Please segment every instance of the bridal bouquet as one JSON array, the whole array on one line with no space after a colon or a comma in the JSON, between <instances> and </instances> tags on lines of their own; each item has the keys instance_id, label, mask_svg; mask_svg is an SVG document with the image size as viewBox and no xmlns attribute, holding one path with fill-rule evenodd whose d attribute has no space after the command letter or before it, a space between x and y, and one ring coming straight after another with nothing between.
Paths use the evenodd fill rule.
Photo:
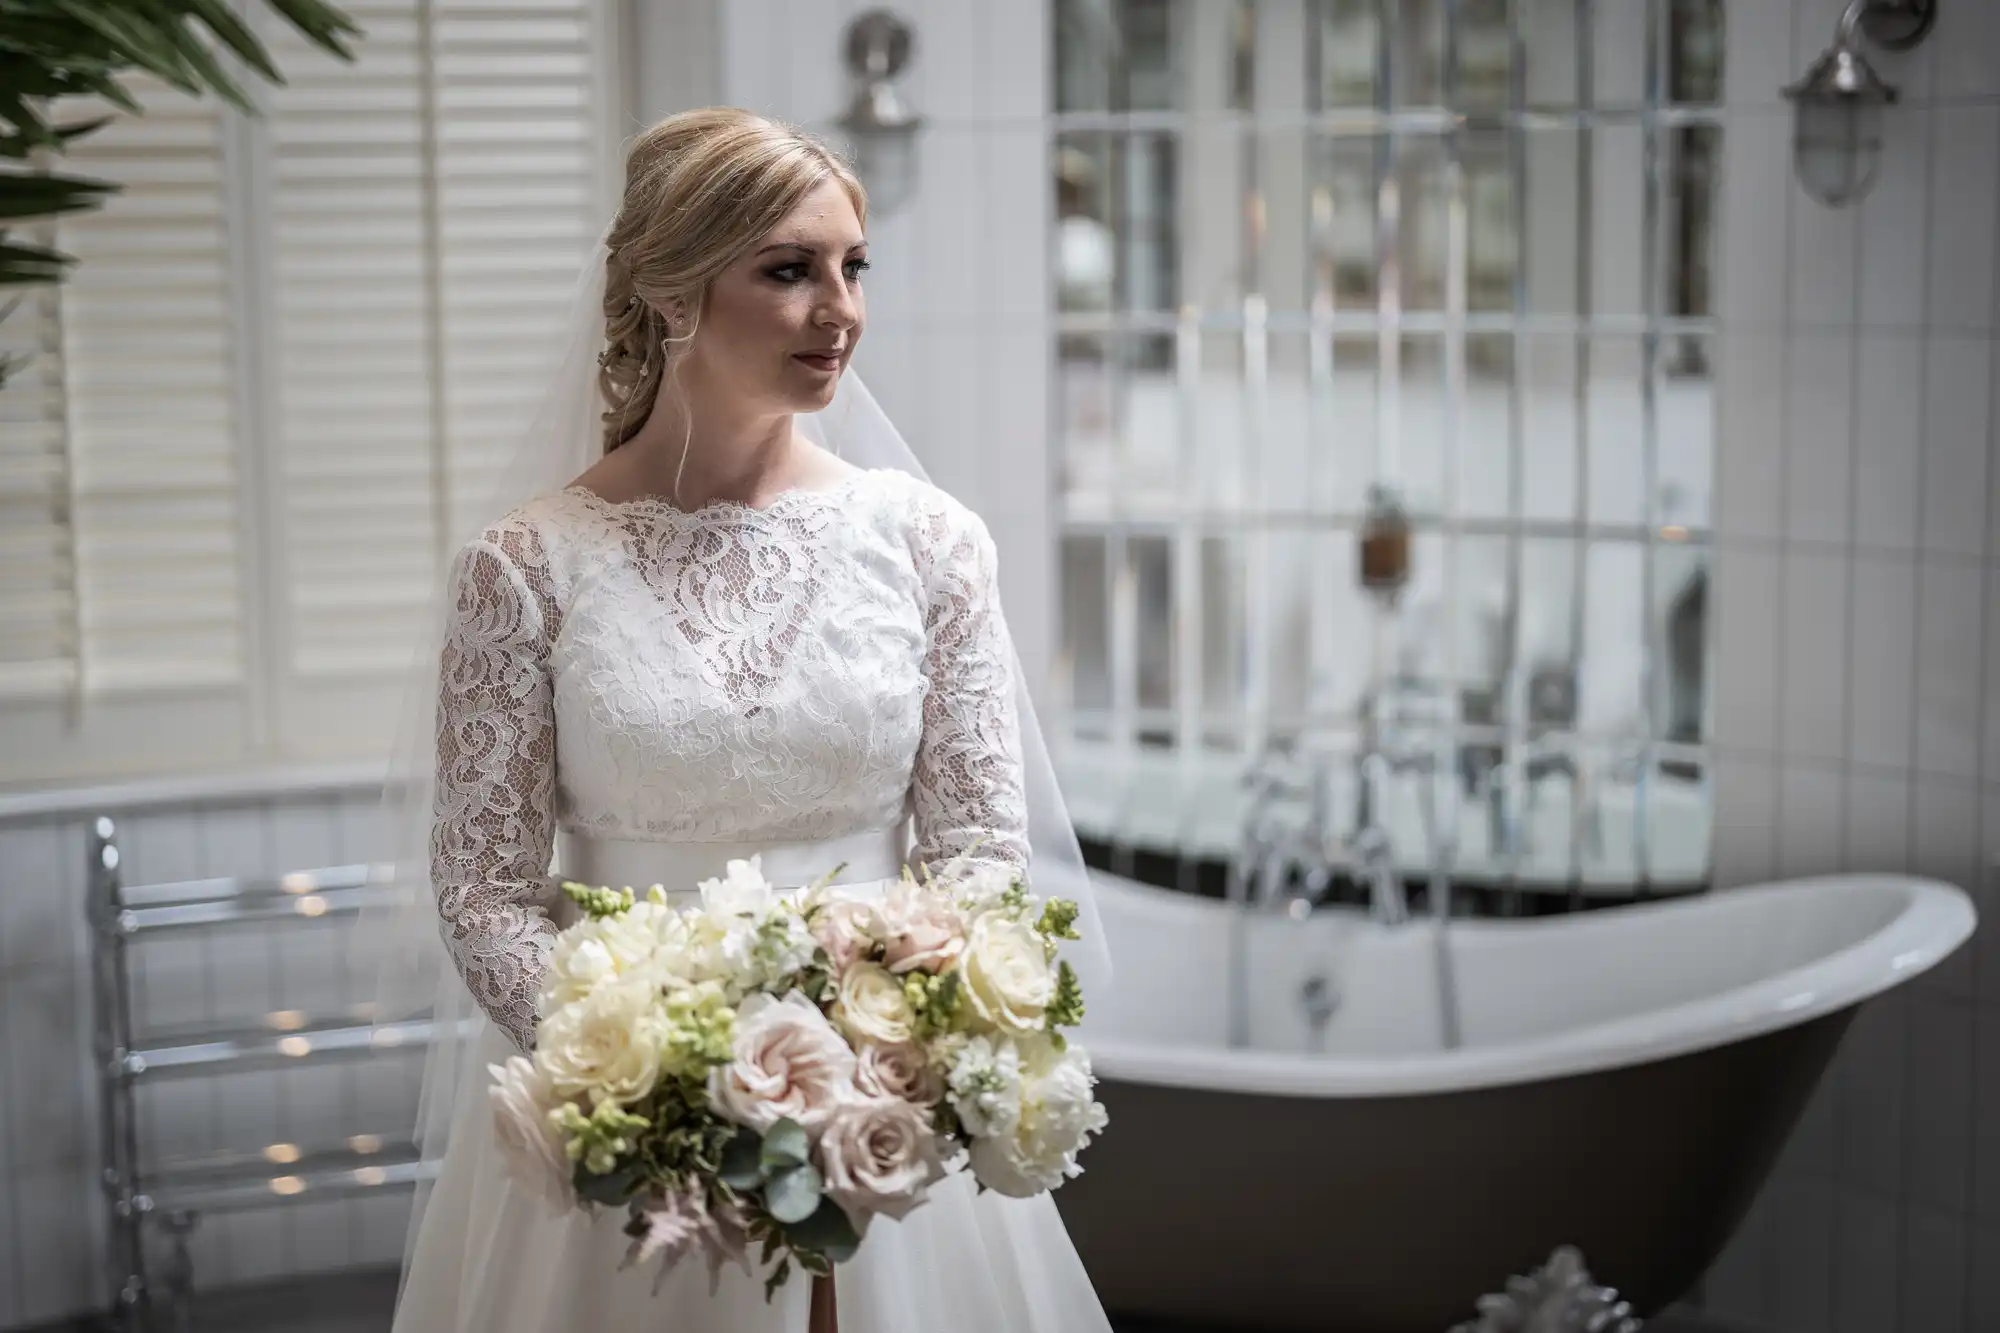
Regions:
<instances>
[{"instance_id":1,"label":"bridal bouquet","mask_svg":"<svg viewBox=\"0 0 2000 1333\"><path fill-rule=\"evenodd\" d=\"M565 882L584 916L557 938L543 984L536 1051L490 1067L492 1104L513 1176L560 1209L606 1205L627 1210L628 1264L659 1261L661 1277L698 1252L715 1284L722 1266L760 1249L768 1299L796 1267L821 1276L853 1254L874 1217L903 1218L950 1169L969 1169L979 1188L1022 1197L1053 1189L1080 1172L1078 1153L1106 1123L1087 1053L1060 1032L1082 1020L1083 998L1071 966L1056 959L1057 941L1076 938L1074 902L1037 899L1013 870L958 862L920 878L909 873L872 901L822 884L786 894L773 889L752 859L699 886L699 902L675 907L657 885L647 896Z\"/></svg>"}]
</instances>

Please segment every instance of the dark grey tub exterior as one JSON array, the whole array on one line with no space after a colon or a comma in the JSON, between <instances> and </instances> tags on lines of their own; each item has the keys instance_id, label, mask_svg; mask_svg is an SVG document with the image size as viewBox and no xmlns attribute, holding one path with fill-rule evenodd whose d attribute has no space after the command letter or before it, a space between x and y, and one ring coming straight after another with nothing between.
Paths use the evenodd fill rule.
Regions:
<instances>
[{"instance_id":1,"label":"dark grey tub exterior","mask_svg":"<svg viewBox=\"0 0 2000 1333\"><path fill-rule=\"evenodd\" d=\"M1533 1082L1408 1096L1307 1097L1123 1082L1108 1074L1099 1088L1111 1128L1085 1155L1086 1172L1054 1195L1107 1311L1177 1323L1320 1333L1440 1333L1473 1316L1476 1298L1542 1263L1559 1244L1580 1247L1597 1281L1620 1289L1643 1315L1685 1294L1738 1227L1855 1013L1851 1005L1774 1032L1664 1060Z\"/></svg>"}]
</instances>

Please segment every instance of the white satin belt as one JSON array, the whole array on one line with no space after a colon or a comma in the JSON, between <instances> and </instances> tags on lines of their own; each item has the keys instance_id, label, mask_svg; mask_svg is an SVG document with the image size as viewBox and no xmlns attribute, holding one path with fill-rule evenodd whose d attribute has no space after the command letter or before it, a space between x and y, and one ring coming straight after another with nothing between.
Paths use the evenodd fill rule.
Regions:
<instances>
[{"instance_id":1,"label":"white satin belt","mask_svg":"<svg viewBox=\"0 0 2000 1333\"><path fill-rule=\"evenodd\" d=\"M701 881L725 876L728 862L759 857L764 878L781 889L814 884L838 866L844 867L832 882L845 886L892 880L901 875L908 846L907 824L833 839L785 844L722 842L674 842L616 838L565 832L558 835L557 876L595 887L630 888L639 893L658 883L670 893L693 893Z\"/></svg>"}]
</instances>

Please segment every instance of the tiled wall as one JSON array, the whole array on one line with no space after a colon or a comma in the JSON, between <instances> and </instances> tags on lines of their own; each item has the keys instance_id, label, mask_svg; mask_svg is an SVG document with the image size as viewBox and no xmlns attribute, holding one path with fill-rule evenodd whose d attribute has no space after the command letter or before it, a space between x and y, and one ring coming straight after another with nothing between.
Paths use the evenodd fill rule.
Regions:
<instances>
[{"instance_id":1,"label":"tiled wall","mask_svg":"<svg viewBox=\"0 0 2000 1333\"><path fill-rule=\"evenodd\" d=\"M1866 1009L1754 1216L1706 1285L1709 1307L1753 1327L1793 1333L1972 1333L2000 1329L2000 927L2000 618L2000 337L2000 254L2000 4L1949 0L1923 49L1879 61L1907 98L1889 117L1882 181L1858 210L1826 211L1789 180L1789 117L1775 92L1827 43L1841 0L1737 0L1729 5L1729 95L1722 229L1722 417L1717 465L1717 874L1728 885L1839 869L1912 870L1973 888L1990 924L1942 970Z\"/></svg>"},{"instance_id":2,"label":"tiled wall","mask_svg":"<svg viewBox=\"0 0 2000 1333\"><path fill-rule=\"evenodd\" d=\"M90 1067L91 1014L86 929L88 817L69 815L0 822L0 1119L0 1327L40 1323L104 1307L107 1296L98 1195L97 1090ZM142 1152L179 1155L280 1143L323 1144L360 1131L406 1138L414 1119L417 1059L376 1057L361 1065L161 1082L144 1094ZM326 1010L368 999L374 978L352 973L341 927L306 925L162 937L135 950L135 1011L152 1025L232 1023L279 1009ZM128 884L349 863L367 855L366 830L377 809L372 791L354 789L295 797L147 808L117 819ZM405 1237L408 1197L387 1192L382 1198L316 1203L204 1220L193 1235L197 1283L216 1285L398 1260Z\"/></svg>"}]
</instances>

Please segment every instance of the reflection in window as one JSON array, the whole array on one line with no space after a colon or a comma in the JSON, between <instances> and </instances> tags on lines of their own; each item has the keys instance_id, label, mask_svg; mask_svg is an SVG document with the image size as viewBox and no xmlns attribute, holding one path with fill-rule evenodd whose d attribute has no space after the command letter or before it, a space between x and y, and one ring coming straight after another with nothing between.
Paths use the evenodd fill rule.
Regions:
<instances>
[{"instance_id":1,"label":"reflection in window","mask_svg":"<svg viewBox=\"0 0 2000 1333\"><path fill-rule=\"evenodd\" d=\"M1609 772L1702 773L1714 404L1710 356L1723 53L1721 0L1302 0L1052 0L1057 409L1067 727L1113 750L1162 747L1249 754L1313 736L1351 744L1369 719L1401 708L1445 729L1470 783L1504 765L1566 783ZM1414 576L1390 617L1353 586L1352 545L1371 486L1395 492L1418 524ZM1693 862L1627 867L1626 875L1704 875L1705 839ZM1548 853L1563 874L1583 874L1580 845ZM1566 756L1526 763L1524 744Z\"/></svg>"}]
</instances>

